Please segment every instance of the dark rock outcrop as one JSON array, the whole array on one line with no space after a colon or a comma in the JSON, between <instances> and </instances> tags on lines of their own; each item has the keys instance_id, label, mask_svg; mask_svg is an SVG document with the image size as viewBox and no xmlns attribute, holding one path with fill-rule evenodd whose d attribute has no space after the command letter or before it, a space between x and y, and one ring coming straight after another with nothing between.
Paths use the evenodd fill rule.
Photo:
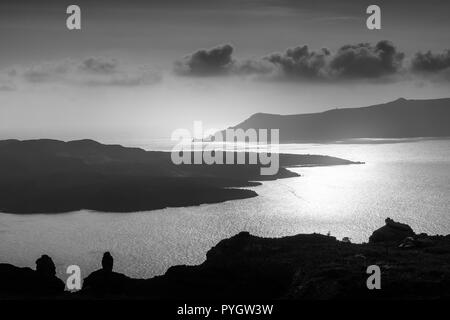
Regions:
<instances>
[{"instance_id":1,"label":"dark rock outcrop","mask_svg":"<svg viewBox=\"0 0 450 320\"><path fill-rule=\"evenodd\" d=\"M132 279L123 274L119 273L113 272L113 258L110 252L104 252L102 259L102 269L92 272L83 282L83 293L91 295L118 295L125 294L129 290Z\"/></svg>"},{"instance_id":2,"label":"dark rock outcrop","mask_svg":"<svg viewBox=\"0 0 450 320\"><path fill-rule=\"evenodd\" d=\"M64 295L61 290L62 282L51 275L53 269L47 258L41 258L38 270L44 264L45 275L27 268L19 268L9 265L0 265L1 290L3 298L25 295L60 297L82 299L160 299L196 300L252 299L257 300L284 299L319 300L338 299L450 299L450 236L430 236L422 234L412 237L406 243L413 240L414 245L407 250L398 246L392 246L388 251L384 242L357 244L337 240L336 238L319 234L302 234L280 238L263 238L254 236L245 231L235 236L221 241L208 252L206 261L199 266L173 266L163 275L148 279L134 279L113 271L113 257L106 252L102 260L103 268L92 273L85 279L81 291ZM382 270L381 290L368 290L366 285L367 275L366 270L369 265L377 265ZM407 233L413 232L409 227L388 219L387 227Z\"/></svg>"},{"instance_id":3,"label":"dark rock outcrop","mask_svg":"<svg viewBox=\"0 0 450 320\"><path fill-rule=\"evenodd\" d=\"M102 269L107 272L112 272L113 266L113 258L110 252L105 252L102 259Z\"/></svg>"},{"instance_id":4,"label":"dark rock outcrop","mask_svg":"<svg viewBox=\"0 0 450 320\"><path fill-rule=\"evenodd\" d=\"M32 270L31 268L22 268L7 264L0 264L0 297L5 298L21 298L63 296L65 286L64 282L55 276L55 266L51 258L46 255L44 255L36 261L36 270Z\"/></svg>"},{"instance_id":5,"label":"dark rock outcrop","mask_svg":"<svg viewBox=\"0 0 450 320\"><path fill-rule=\"evenodd\" d=\"M52 259L47 255L42 255L41 257L36 260L36 272L41 275L43 276L50 277L54 277L56 274L56 268L54 263Z\"/></svg>"},{"instance_id":6,"label":"dark rock outcrop","mask_svg":"<svg viewBox=\"0 0 450 320\"><path fill-rule=\"evenodd\" d=\"M385 226L375 230L369 238L369 243L382 243L380 242L389 243L399 243L406 238L415 236L415 233L409 225L393 221L395 220L388 218L385 221Z\"/></svg>"},{"instance_id":7,"label":"dark rock outcrop","mask_svg":"<svg viewBox=\"0 0 450 320\"><path fill-rule=\"evenodd\" d=\"M246 232L241 232L235 236L221 241L208 252L206 261L198 266L177 266L169 268L165 275L144 280L128 279L110 281L116 289L120 288L120 297L158 299L200 299L204 300L237 299L299 299L303 300L354 299L424 299L450 298L450 237L420 235L413 239L427 245L417 246L412 250L405 250L394 245L387 253L385 243L363 244L354 244L338 240L333 237L318 234L302 235L273 239L256 237ZM367 266L376 264L382 271L382 290L368 290L366 284L367 276ZM407 232L412 232L408 226L387 220L389 226ZM92 291L83 289L81 296L91 297Z\"/></svg>"},{"instance_id":8,"label":"dark rock outcrop","mask_svg":"<svg viewBox=\"0 0 450 320\"><path fill-rule=\"evenodd\" d=\"M91 273L83 282L83 289L82 293L89 295L122 295L126 294L130 287L131 278L130 278L123 274L105 270L101 269Z\"/></svg>"}]
</instances>

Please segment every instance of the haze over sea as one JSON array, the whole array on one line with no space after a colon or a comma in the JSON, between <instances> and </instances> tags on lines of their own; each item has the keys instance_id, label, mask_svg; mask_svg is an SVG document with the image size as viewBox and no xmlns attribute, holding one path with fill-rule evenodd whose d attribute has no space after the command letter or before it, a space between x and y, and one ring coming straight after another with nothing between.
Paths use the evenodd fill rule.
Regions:
<instances>
[{"instance_id":1,"label":"haze over sea","mask_svg":"<svg viewBox=\"0 0 450 320\"><path fill-rule=\"evenodd\" d=\"M164 273L170 266L180 264L197 264L204 261L206 252L220 240L245 230L257 235L269 237L278 237L302 233L330 233L338 238L350 237L353 242L365 242L373 230L383 225L386 216L407 223L417 232L425 232L431 234L450 234L450 139L405 139L401 140L362 140L332 144L285 144L280 146L280 152L288 153L329 155L357 161L364 161L364 165L298 168L291 169L302 176L265 183L253 189L260 195L255 198L187 208L172 208L154 211L131 213L102 213L87 211L49 215L16 215L0 213L0 261L22 266L34 266L34 261L43 253L49 254L55 261L59 274L62 278L66 267L75 263L82 268L83 276L100 267L101 254L105 251L111 251L115 259L115 270L134 277L149 277ZM167 144L160 142L140 146L146 149L170 149Z\"/></svg>"}]
</instances>

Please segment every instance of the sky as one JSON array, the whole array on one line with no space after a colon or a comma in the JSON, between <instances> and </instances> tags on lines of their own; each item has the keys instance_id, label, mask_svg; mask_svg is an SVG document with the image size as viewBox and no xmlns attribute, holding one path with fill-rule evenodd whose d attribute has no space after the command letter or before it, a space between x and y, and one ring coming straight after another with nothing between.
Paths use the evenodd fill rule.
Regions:
<instances>
[{"instance_id":1,"label":"sky","mask_svg":"<svg viewBox=\"0 0 450 320\"><path fill-rule=\"evenodd\" d=\"M110 143L123 143L156 139L169 139L172 132L179 128L191 129L195 120L203 121L205 128L222 129L236 124L257 112L288 114L318 112L337 107L356 107L386 102L401 97L418 99L448 97L450 82L450 18L450 2L445 0L391 0L387 1L345 0L340 1L324 0L155 0L37 1L1 0L0 8L0 139L52 138L66 140L88 138ZM81 7L81 30L67 30L66 25L66 7L75 3ZM372 3L381 7L381 30L369 30L366 26L366 9Z\"/></svg>"}]
</instances>

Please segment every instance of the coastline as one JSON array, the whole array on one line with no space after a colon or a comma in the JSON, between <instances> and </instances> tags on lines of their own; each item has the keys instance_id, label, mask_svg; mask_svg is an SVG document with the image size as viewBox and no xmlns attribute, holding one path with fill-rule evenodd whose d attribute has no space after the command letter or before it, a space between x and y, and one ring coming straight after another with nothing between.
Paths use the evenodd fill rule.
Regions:
<instances>
[{"instance_id":1,"label":"coastline","mask_svg":"<svg viewBox=\"0 0 450 320\"><path fill-rule=\"evenodd\" d=\"M170 265L202 263L207 251L221 239L228 238L242 230L247 230L252 234L264 237L279 237L301 233L328 232L340 239L347 236L357 243L365 241L384 216L391 216L429 234L448 234L450 230L445 210L448 206L446 194L448 172L448 142L435 143L427 142L425 146L418 143L411 144L356 147L337 147L331 149L319 146L301 147L283 150L288 153L328 154L341 158L347 154L352 160L367 159L367 166L338 166L292 169L303 177L264 182L261 186L250 188L258 193L259 197L221 203L126 214L103 213L86 210L66 214L46 215L1 215L2 261L21 266L32 266L36 258L43 253L49 253L61 267L70 262L80 264L85 273L94 271L99 263L93 254L112 249L118 257L117 270L133 277L150 277L163 274ZM422 187L424 197L440 197L432 204L410 196L414 189L406 186ZM132 267L127 267L127 261L120 256L128 256L135 262ZM431 151L426 154L420 153L425 147ZM64 278L64 270L58 275ZM431 177L434 184L428 184ZM424 162L433 164L424 166Z\"/></svg>"},{"instance_id":2,"label":"coastline","mask_svg":"<svg viewBox=\"0 0 450 320\"><path fill-rule=\"evenodd\" d=\"M355 164L356 162L326 156L279 154L279 170L273 175L261 175L261 169L265 167L261 162L226 165L188 164L176 165L171 160L171 153L167 152L146 151L136 148L128 148L117 145L104 145L91 140L83 140L67 142L52 140L32 140L26 141L6 140L0 142L0 173L2 177L0 184L0 211L16 214L61 213L77 211L85 209L103 212L134 212L195 205L217 203L232 200L256 197L258 193L244 188L254 186L263 181L299 176L285 167L300 165L338 165ZM244 159L250 159L251 153L245 152ZM188 156L192 158L197 155L192 151ZM238 152L231 152L233 160ZM230 152L224 152L223 156L227 157Z\"/></svg>"}]
</instances>

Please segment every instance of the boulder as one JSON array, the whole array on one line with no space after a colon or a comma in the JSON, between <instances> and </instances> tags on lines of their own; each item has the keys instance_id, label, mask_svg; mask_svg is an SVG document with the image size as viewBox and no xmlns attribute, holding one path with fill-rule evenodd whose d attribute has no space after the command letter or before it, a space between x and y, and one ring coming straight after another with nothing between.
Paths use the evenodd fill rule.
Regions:
<instances>
[{"instance_id":1,"label":"boulder","mask_svg":"<svg viewBox=\"0 0 450 320\"><path fill-rule=\"evenodd\" d=\"M42 276L53 277L56 275L56 269L55 265L53 261L49 256L44 254L39 258L36 261L36 272Z\"/></svg>"},{"instance_id":2,"label":"boulder","mask_svg":"<svg viewBox=\"0 0 450 320\"><path fill-rule=\"evenodd\" d=\"M113 258L110 252L105 252L102 259L102 269L107 272L112 272L113 266Z\"/></svg>"},{"instance_id":3,"label":"boulder","mask_svg":"<svg viewBox=\"0 0 450 320\"><path fill-rule=\"evenodd\" d=\"M63 281L56 277L56 268L51 258L46 255L42 255L36 262L36 270L27 267L22 268L7 264L0 264L0 296L28 298L26 297L44 297L62 295L65 289L65 284Z\"/></svg>"},{"instance_id":4,"label":"boulder","mask_svg":"<svg viewBox=\"0 0 450 320\"><path fill-rule=\"evenodd\" d=\"M397 222L392 219L388 218L385 221L386 225L376 230L375 230L369 238L369 243L399 243L406 238L415 236L415 233L409 225Z\"/></svg>"},{"instance_id":5,"label":"boulder","mask_svg":"<svg viewBox=\"0 0 450 320\"><path fill-rule=\"evenodd\" d=\"M84 279L83 284L82 292L85 293L105 295L106 294L124 294L132 288L133 280L125 275L120 273L112 272L114 260L110 252L105 252L103 255L101 263L102 263L102 269L92 272L88 277Z\"/></svg>"}]
</instances>

